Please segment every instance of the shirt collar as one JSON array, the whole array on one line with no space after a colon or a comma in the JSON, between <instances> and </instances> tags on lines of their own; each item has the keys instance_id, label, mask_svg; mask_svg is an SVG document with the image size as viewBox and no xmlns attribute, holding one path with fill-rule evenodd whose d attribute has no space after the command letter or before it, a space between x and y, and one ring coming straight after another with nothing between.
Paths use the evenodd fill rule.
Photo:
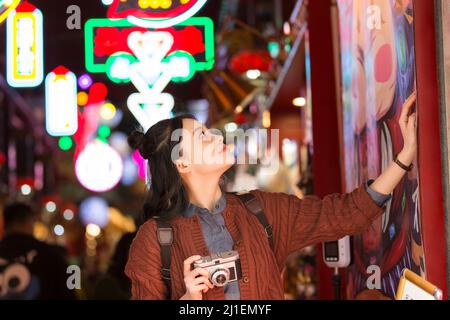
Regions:
<instances>
[{"instance_id":1,"label":"shirt collar","mask_svg":"<svg viewBox=\"0 0 450 320\"><path fill-rule=\"evenodd\" d=\"M222 213L225 209L227 202L225 192L222 191L221 197L220 198L216 203L212 211L211 212L206 208L202 208L195 205L191 203L188 206L183 215L188 218L192 217L197 213L201 215L206 214L210 214L214 215Z\"/></svg>"}]
</instances>

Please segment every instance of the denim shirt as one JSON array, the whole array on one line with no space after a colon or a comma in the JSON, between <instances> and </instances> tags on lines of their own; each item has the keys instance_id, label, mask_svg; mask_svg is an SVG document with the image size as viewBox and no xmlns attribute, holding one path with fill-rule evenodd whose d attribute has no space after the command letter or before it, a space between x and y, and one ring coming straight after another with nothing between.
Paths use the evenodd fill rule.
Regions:
<instances>
[{"instance_id":1,"label":"denim shirt","mask_svg":"<svg viewBox=\"0 0 450 320\"><path fill-rule=\"evenodd\" d=\"M212 212L205 208L201 208L192 204L190 204L184 214L187 217L191 217L198 214L206 244L211 254L233 250L234 242L225 225L225 222L222 214L226 206L226 197L223 191L222 195L216 204ZM238 282L236 281L228 284L224 287L225 297L226 300L240 300L240 291Z\"/></svg>"},{"instance_id":2,"label":"denim shirt","mask_svg":"<svg viewBox=\"0 0 450 320\"><path fill-rule=\"evenodd\" d=\"M226 227L224 219L222 214L226 207L226 196L224 192L222 192L222 196L215 205L212 212L205 208L202 208L190 203L183 216L191 217L198 213L203 234L206 244L211 254L233 250L234 242L229 232ZM373 182L373 180L371 180L366 183L366 190L370 196L378 206L382 207L391 199L391 195L384 195L373 190L370 186ZM226 300L240 300L240 293L239 282L235 281L228 284L224 287L225 297Z\"/></svg>"}]
</instances>

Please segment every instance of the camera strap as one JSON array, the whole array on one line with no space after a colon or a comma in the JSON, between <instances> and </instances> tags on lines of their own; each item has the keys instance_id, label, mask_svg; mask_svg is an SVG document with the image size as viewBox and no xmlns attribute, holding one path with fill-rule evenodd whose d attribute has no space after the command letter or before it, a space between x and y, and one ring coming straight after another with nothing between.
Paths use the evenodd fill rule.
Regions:
<instances>
[{"instance_id":1,"label":"camera strap","mask_svg":"<svg viewBox=\"0 0 450 320\"><path fill-rule=\"evenodd\" d=\"M173 229L169 222L159 217L154 217L157 224L157 238L160 245L160 251L162 267L161 272L162 278L168 291L168 298L171 299L171 246L173 242ZM258 220L264 229L272 250L274 249L273 240L273 231L272 227L269 223L258 198L248 191L244 193L231 193L238 197L243 202L245 206Z\"/></svg>"},{"instance_id":2,"label":"camera strap","mask_svg":"<svg viewBox=\"0 0 450 320\"><path fill-rule=\"evenodd\" d=\"M173 242L173 229L169 222L159 217L155 217L157 225L157 238L160 245L160 249L161 261L162 265L161 272L162 278L165 284L168 291L168 298L171 299L171 246Z\"/></svg>"},{"instance_id":3,"label":"camera strap","mask_svg":"<svg viewBox=\"0 0 450 320\"><path fill-rule=\"evenodd\" d=\"M270 246L272 250L274 249L273 238L273 231L272 227L269 223L259 200L256 196L249 192L242 192L240 193L234 193L244 204L249 211L254 215L255 215L258 220L263 227L269 242Z\"/></svg>"}]
</instances>

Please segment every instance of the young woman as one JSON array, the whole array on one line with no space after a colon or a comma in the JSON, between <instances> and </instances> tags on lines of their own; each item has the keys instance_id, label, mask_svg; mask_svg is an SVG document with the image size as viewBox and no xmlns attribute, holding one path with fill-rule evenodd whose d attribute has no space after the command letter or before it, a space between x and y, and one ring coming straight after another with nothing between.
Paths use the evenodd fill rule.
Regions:
<instances>
[{"instance_id":1,"label":"young woman","mask_svg":"<svg viewBox=\"0 0 450 320\"><path fill-rule=\"evenodd\" d=\"M151 182L144 210L147 221L141 226L131 247L126 272L132 283L132 295L134 299L248 299L267 300L284 298L282 279L280 275L287 257L297 250L316 243L335 240L344 236L361 233L382 213L384 204L415 158L417 148L415 114L408 115L415 100L415 94L405 103L399 123L405 146L394 162L373 182L362 185L351 193L329 195L321 199L311 195L299 200L296 196L279 193L269 193L256 190L251 192L258 199L273 230L273 248L270 244L264 229L256 217L249 212L237 196L225 193L221 187L221 177L235 162L233 153L223 142L222 136L214 134L190 116L183 116L159 122L145 133L134 132L129 139L130 145L139 149L141 154L149 163ZM212 286L207 269L191 267L199 257L235 249L239 254L242 275L239 281L231 282L223 287ZM171 282L169 291L162 276L162 262L157 232L156 216L168 221L173 229L173 242L170 247L171 257ZM181 129L180 139L173 139Z\"/></svg>"}]
</instances>

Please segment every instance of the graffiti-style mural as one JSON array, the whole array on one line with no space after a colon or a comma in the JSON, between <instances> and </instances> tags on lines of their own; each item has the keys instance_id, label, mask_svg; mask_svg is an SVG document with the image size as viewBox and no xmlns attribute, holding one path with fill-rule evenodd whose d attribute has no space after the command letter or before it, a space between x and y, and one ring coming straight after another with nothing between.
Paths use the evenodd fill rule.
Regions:
<instances>
[{"instance_id":1,"label":"graffiti-style mural","mask_svg":"<svg viewBox=\"0 0 450 320\"><path fill-rule=\"evenodd\" d=\"M403 105L415 89L414 20L411 0L338 0L339 13L343 91L343 122L345 169L345 181L347 191L351 191L366 181L377 177L402 149L403 141L398 122ZM376 220L366 232L354 238L354 262L348 273L347 294L349 299L393 299L395 295L403 268L408 268L421 275L425 276L425 263L421 233L418 172L416 167L402 181L394 191L383 216ZM367 272L369 266L379 266L381 273L381 289L368 290L368 277L372 274Z\"/></svg>"}]
</instances>

